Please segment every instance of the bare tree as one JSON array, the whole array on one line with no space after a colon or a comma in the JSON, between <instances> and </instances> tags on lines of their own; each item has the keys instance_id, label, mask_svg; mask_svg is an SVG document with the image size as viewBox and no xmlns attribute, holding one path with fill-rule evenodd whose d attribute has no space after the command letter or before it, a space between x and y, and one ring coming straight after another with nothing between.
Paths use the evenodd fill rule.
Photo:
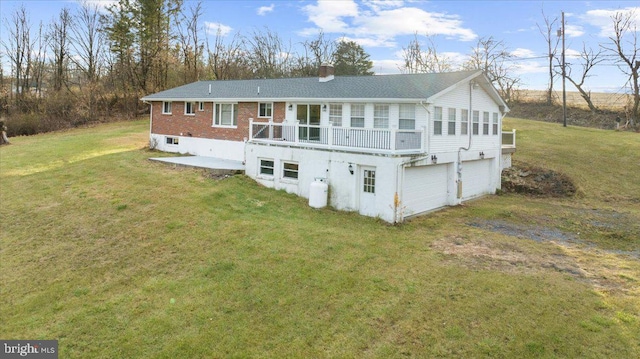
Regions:
<instances>
[{"instance_id":1,"label":"bare tree","mask_svg":"<svg viewBox=\"0 0 640 359\"><path fill-rule=\"evenodd\" d=\"M557 49L560 39L556 34L555 26L557 26L558 18L556 17L552 19L545 15L544 10L542 10L542 14L544 21L544 26L536 24L547 45L549 79L546 96L546 101L547 105L552 105L553 101L553 93L554 79L556 75L556 71L554 71L554 62L553 60L557 52Z\"/></svg>"},{"instance_id":2,"label":"bare tree","mask_svg":"<svg viewBox=\"0 0 640 359\"><path fill-rule=\"evenodd\" d=\"M42 97L42 92L44 80L46 64L47 46L44 32L44 26L41 21L38 28L38 36L34 39L31 63L32 71L32 76L29 83L29 86L34 88L35 93L38 97Z\"/></svg>"},{"instance_id":3,"label":"bare tree","mask_svg":"<svg viewBox=\"0 0 640 359\"><path fill-rule=\"evenodd\" d=\"M46 37L50 48L53 53L52 66L53 64L53 74L52 78L53 82L53 90L58 92L62 89L63 85L66 86L68 75L69 49L69 34L72 21L72 17L68 8L65 7L61 10L57 20L54 20L50 23L48 32Z\"/></svg>"},{"instance_id":4,"label":"bare tree","mask_svg":"<svg viewBox=\"0 0 640 359\"><path fill-rule=\"evenodd\" d=\"M250 63L251 68L255 78L277 78L289 76L291 67L291 45L285 44L278 34L265 27L264 32L253 31L252 35L246 39L246 50Z\"/></svg>"},{"instance_id":5,"label":"bare tree","mask_svg":"<svg viewBox=\"0 0 640 359\"><path fill-rule=\"evenodd\" d=\"M513 68L509 61L514 56L511 55L503 41L498 41L492 37L486 38L480 38L473 48L468 60L463 67L466 69L477 69L482 70L492 83L497 87L504 99L508 102L512 100L513 93L521 79L512 75Z\"/></svg>"},{"instance_id":6,"label":"bare tree","mask_svg":"<svg viewBox=\"0 0 640 359\"><path fill-rule=\"evenodd\" d=\"M208 40L206 41L207 55L207 61L208 71L214 79L220 80L237 79L246 79L252 77L244 47L244 39L238 34L234 35L232 39L227 43L224 42L224 37L220 28L217 31L214 41L213 49L210 48Z\"/></svg>"},{"instance_id":7,"label":"bare tree","mask_svg":"<svg viewBox=\"0 0 640 359\"><path fill-rule=\"evenodd\" d=\"M639 82L640 76L640 61L638 58L639 53L638 42L638 34L635 22L637 14L633 11L619 12L612 16L614 35L610 37L611 43L606 45L601 45L604 49L617 55L620 63L619 67L623 72L629 76L628 82L633 94L633 104L630 113L630 121L632 126L635 126L640 118L640 86Z\"/></svg>"},{"instance_id":8,"label":"bare tree","mask_svg":"<svg viewBox=\"0 0 640 359\"><path fill-rule=\"evenodd\" d=\"M452 70L451 60L445 56L439 54L432 37L427 35L427 46L425 50L420 43L417 34L414 34L414 39L410 41L406 48L403 47L403 53L402 53L404 64L400 69L402 72L411 73L447 72Z\"/></svg>"},{"instance_id":9,"label":"bare tree","mask_svg":"<svg viewBox=\"0 0 640 359\"><path fill-rule=\"evenodd\" d=\"M200 74L199 66L201 62L204 49L204 45L200 39L201 26L199 21L203 14L202 2L198 2L195 6L189 6L189 13L185 13L184 10L178 13L179 21L177 21L177 27L178 37L184 69L184 82L187 83L199 80Z\"/></svg>"},{"instance_id":10,"label":"bare tree","mask_svg":"<svg viewBox=\"0 0 640 359\"><path fill-rule=\"evenodd\" d=\"M15 80L15 92L17 97L23 97L25 90L25 86L28 90L31 68L31 60L33 43L31 41L30 35L31 30L27 11L23 5L14 11L10 20L5 19L4 23L8 34L8 41L1 41L12 67L12 74ZM9 93L14 93L12 89Z\"/></svg>"},{"instance_id":11,"label":"bare tree","mask_svg":"<svg viewBox=\"0 0 640 359\"><path fill-rule=\"evenodd\" d=\"M86 88L87 91L82 91L88 98L88 118L92 121L97 118L97 99L99 95L98 87L103 64L103 55L105 43L104 33L100 30L100 14L97 5L86 2L82 5L78 13L75 17L71 29L71 46L77 56L70 58L83 75L81 80L78 84L82 90Z\"/></svg>"},{"instance_id":12,"label":"bare tree","mask_svg":"<svg viewBox=\"0 0 640 359\"><path fill-rule=\"evenodd\" d=\"M293 70L293 76L313 76L317 75L321 64L331 62L336 51L336 41L325 38L324 32L320 31L317 37L312 40L308 40L303 43L303 54L299 54L295 59L296 63Z\"/></svg>"},{"instance_id":13,"label":"bare tree","mask_svg":"<svg viewBox=\"0 0 640 359\"><path fill-rule=\"evenodd\" d=\"M576 77L572 77L572 68L571 64L566 64L566 69L567 67L565 78L573 84L587 104L590 110L595 113L597 109L593 103L591 97L591 91L584 88L585 80L589 77L589 73L593 68L593 67L605 60L602 56L604 50L599 50L598 52L594 52L592 48L587 48L585 43L583 44L583 48L580 54L580 63L582 70Z\"/></svg>"}]
</instances>

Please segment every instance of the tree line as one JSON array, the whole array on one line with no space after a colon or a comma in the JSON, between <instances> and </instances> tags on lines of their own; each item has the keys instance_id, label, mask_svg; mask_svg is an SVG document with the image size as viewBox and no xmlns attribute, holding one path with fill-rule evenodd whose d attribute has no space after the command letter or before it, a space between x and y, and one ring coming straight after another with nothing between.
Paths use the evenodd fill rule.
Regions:
<instances>
[{"instance_id":1,"label":"tree line","mask_svg":"<svg viewBox=\"0 0 640 359\"><path fill-rule=\"evenodd\" d=\"M330 39L321 32L315 37L302 43L293 44L267 27L255 29L249 34L225 34L222 28L207 29L203 19L203 3L186 3L181 0L120 0L103 11L93 3L86 2L73 10L64 7L49 23L32 24L28 10L22 6L3 18L5 38L0 45L0 115L6 116L9 135L31 134L98 121L136 117L149 109L138 100L144 95L199 80L217 80L316 76L321 63L333 63L337 75L373 75L373 64L368 53L357 43L343 39ZM515 64L506 44L493 37L480 38L461 65L437 50L432 36L417 34L403 49L400 71L405 73L442 72L464 69L482 69L508 102L512 100L521 80L515 74ZM634 58L625 58L628 34L637 35L631 27L631 20L621 17L613 22L617 34L608 50L620 54L621 58L629 63L630 83L635 79L635 114L638 115L638 61ZM584 51L588 65L583 72L583 84L589 70L598 63L597 53ZM550 34L557 21L545 17L549 52L556 51ZM550 94L557 73L550 59ZM4 74L5 63L12 70ZM580 90L580 81L573 83Z\"/></svg>"}]
</instances>

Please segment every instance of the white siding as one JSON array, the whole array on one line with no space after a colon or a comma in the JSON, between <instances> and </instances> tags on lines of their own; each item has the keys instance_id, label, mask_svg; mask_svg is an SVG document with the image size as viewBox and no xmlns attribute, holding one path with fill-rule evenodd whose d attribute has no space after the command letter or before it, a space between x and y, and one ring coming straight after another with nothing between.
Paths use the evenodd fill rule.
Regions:
<instances>
[{"instance_id":1,"label":"white siding","mask_svg":"<svg viewBox=\"0 0 640 359\"><path fill-rule=\"evenodd\" d=\"M468 144L469 135L461 135L461 109L470 109L470 87L468 83L462 83L457 85L455 89L437 98L435 102L429 106L430 115L429 134L429 142L428 146L430 153L434 153L454 151L461 147L466 147ZM471 121L473 117L473 111L480 111L480 122L479 135L472 135L472 143L471 150L476 151L500 148L500 134L482 135L482 128L483 112L489 112L490 116L490 131L493 113L499 113L499 107L482 87L478 87L472 90L471 100L472 100L469 116ZM435 105L443 108L443 131L442 135L433 135L433 114ZM448 108L456 108L456 134L453 136L448 135ZM469 133L472 133L472 123L469 124ZM499 120L498 129L502 126Z\"/></svg>"}]
</instances>

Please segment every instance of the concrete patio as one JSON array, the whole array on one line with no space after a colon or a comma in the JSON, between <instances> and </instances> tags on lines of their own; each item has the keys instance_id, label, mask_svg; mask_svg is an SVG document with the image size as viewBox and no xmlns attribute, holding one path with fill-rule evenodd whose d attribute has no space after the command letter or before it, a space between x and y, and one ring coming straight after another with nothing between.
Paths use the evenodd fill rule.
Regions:
<instances>
[{"instance_id":1,"label":"concrete patio","mask_svg":"<svg viewBox=\"0 0 640 359\"><path fill-rule=\"evenodd\" d=\"M183 156L179 157L163 157L149 158L149 160L162 162L182 166L202 168L215 170L234 171L244 171L245 167L243 162L211 157L197 156Z\"/></svg>"}]
</instances>

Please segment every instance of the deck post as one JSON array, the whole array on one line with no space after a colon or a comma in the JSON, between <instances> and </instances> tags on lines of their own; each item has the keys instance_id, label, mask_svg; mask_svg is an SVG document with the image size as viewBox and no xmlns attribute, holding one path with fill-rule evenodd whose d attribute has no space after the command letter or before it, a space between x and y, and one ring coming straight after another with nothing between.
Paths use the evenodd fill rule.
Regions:
<instances>
[{"instance_id":1,"label":"deck post","mask_svg":"<svg viewBox=\"0 0 640 359\"><path fill-rule=\"evenodd\" d=\"M253 123L254 119L253 118L249 118L249 140L250 142L253 138Z\"/></svg>"},{"instance_id":2,"label":"deck post","mask_svg":"<svg viewBox=\"0 0 640 359\"><path fill-rule=\"evenodd\" d=\"M298 120L296 120L294 127L294 141L296 144L299 143L299 127L300 121Z\"/></svg>"},{"instance_id":3,"label":"deck post","mask_svg":"<svg viewBox=\"0 0 640 359\"><path fill-rule=\"evenodd\" d=\"M390 138L390 142L389 146L392 153L396 153L397 149L397 144L396 140L397 136L397 130L394 126L393 128L391 128Z\"/></svg>"},{"instance_id":4,"label":"deck post","mask_svg":"<svg viewBox=\"0 0 640 359\"><path fill-rule=\"evenodd\" d=\"M426 126L423 126L422 129L421 133L420 150L421 153L425 153L426 144L425 144L428 138L428 135L426 130Z\"/></svg>"},{"instance_id":5,"label":"deck post","mask_svg":"<svg viewBox=\"0 0 640 359\"><path fill-rule=\"evenodd\" d=\"M328 128L327 137L328 135L327 143L329 148L331 149L333 146L333 125L330 121Z\"/></svg>"},{"instance_id":6,"label":"deck post","mask_svg":"<svg viewBox=\"0 0 640 359\"><path fill-rule=\"evenodd\" d=\"M273 120L271 117L268 122L269 130L269 140L273 140Z\"/></svg>"}]
</instances>

